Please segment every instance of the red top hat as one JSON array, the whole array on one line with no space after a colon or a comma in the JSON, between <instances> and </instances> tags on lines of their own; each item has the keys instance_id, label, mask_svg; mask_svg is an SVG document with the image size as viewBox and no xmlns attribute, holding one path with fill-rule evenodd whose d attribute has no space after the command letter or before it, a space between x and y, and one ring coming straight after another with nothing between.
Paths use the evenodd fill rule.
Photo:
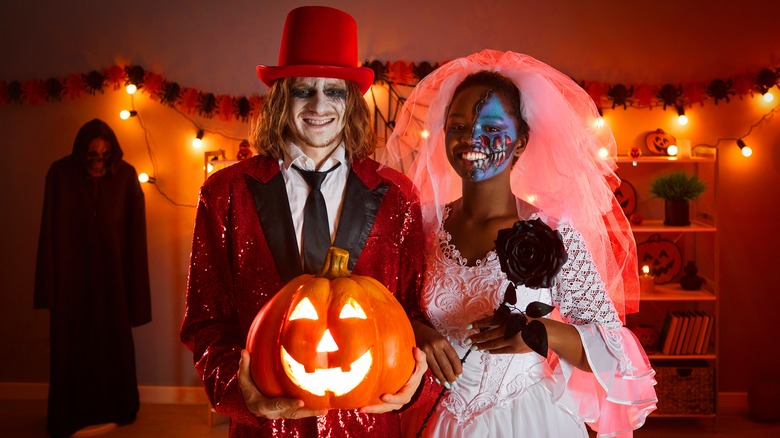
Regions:
<instances>
[{"instance_id":1,"label":"red top hat","mask_svg":"<svg viewBox=\"0 0 780 438\"><path fill-rule=\"evenodd\" d=\"M357 24L353 17L346 13L334 8L319 6L305 6L294 9L288 13L283 31L278 62L279 66L258 65L256 69L258 77L269 87L278 79L289 77L322 77L342 79L355 82L364 95L373 82L374 71L366 67L358 67L357 46Z\"/></svg>"}]
</instances>

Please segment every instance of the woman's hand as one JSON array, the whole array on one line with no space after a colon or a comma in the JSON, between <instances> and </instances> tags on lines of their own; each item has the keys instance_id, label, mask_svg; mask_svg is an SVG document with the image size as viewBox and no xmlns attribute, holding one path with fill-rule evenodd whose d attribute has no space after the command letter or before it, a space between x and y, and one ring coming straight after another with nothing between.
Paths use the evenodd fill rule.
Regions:
<instances>
[{"instance_id":1,"label":"woman's hand","mask_svg":"<svg viewBox=\"0 0 780 438\"><path fill-rule=\"evenodd\" d=\"M306 408L302 400L290 398L269 398L264 396L258 389L251 378L250 367L250 355L248 351L244 349L241 353L238 372L239 384L246 406L256 416L269 419L295 419L314 416L324 415L328 410L317 410Z\"/></svg>"},{"instance_id":2,"label":"woman's hand","mask_svg":"<svg viewBox=\"0 0 780 438\"><path fill-rule=\"evenodd\" d=\"M462 372L462 368L460 360L457 353L448 340L433 328L418 321L412 321L413 328L417 345L426 355L428 367L437 381L444 384L448 388L455 383Z\"/></svg>"},{"instance_id":3,"label":"woman's hand","mask_svg":"<svg viewBox=\"0 0 780 438\"><path fill-rule=\"evenodd\" d=\"M506 323L498 324L494 322L493 315L473 322L469 328L474 328L480 331L469 337L465 342L479 350L494 354L515 354L532 352L533 351L523 340L519 332L509 339L505 339Z\"/></svg>"},{"instance_id":4,"label":"woman's hand","mask_svg":"<svg viewBox=\"0 0 780 438\"><path fill-rule=\"evenodd\" d=\"M402 408L405 404L409 403L416 392L424 374L428 367L426 363L426 356L424 352L415 346L413 352L416 364L412 375L404 386L396 394L384 394L379 397L383 403L376 405L364 407L360 409L360 413L370 413L374 414L383 413Z\"/></svg>"},{"instance_id":5,"label":"woman's hand","mask_svg":"<svg viewBox=\"0 0 780 438\"><path fill-rule=\"evenodd\" d=\"M592 371L579 333L574 325L569 324L549 318L528 318L529 322L535 320L544 324L547 333L549 349L553 351L560 357L574 366L588 372ZM475 321L471 324L474 328L486 330L470 336L466 342L471 341L471 345L480 350L495 354L505 354L510 353L515 354L532 352L533 350L524 342L520 333L509 339L504 339L506 324L496 325L491 316Z\"/></svg>"}]
</instances>

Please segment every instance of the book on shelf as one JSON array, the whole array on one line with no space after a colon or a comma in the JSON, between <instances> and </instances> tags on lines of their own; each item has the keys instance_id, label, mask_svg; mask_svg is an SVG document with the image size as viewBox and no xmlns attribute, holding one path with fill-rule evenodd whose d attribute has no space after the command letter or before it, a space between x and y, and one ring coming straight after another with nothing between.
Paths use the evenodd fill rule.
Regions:
<instances>
[{"instance_id":1,"label":"book on shelf","mask_svg":"<svg viewBox=\"0 0 780 438\"><path fill-rule=\"evenodd\" d=\"M698 340L696 348L696 354L705 354L708 349L715 322L715 316L705 312L706 321L701 331L702 337Z\"/></svg>"},{"instance_id":2,"label":"book on shelf","mask_svg":"<svg viewBox=\"0 0 780 438\"><path fill-rule=\"evenodd\" d=\"M670 312L671 321L668 336L664 343L664 349L662 350L662 354L675 354L675 349L680 337L680 334L683 328L683 320L682 315L678 312Z\"/></svg>"},{"instance_id":3,"label":"book on shelf","mask_svg":"<svg viewBox=\"0 0 780 438\"><path fill-rule=\"evenodd\" d=\"M680 311L679 315L681 319L681 327L676 340L675 339L673 349L671 353L677 355L682 354L682 348L691 326L691 319L687 311Z\"/></svg>"},{"instance_id":4,"label":"book on shelf","mask_svg":"<svg viewBox=\"0 0 780 438\"><path fill-rule=\"evenodd\" d=\"M678 324L679 318L672 312L667 312L661 331L659 338L660 338L660 352L663 354L670 354L672 342L676 332L679 328Z\"/></svg>"},{"instance_id":5,"label":"book on shelf","mask_svg":"<svg viewBox=\"0 0 780 438\"><path fill-rule=\"evenodd\" d=\"M671 311L666 314L660 333L659 353L666 355L682 355L705 354L708 348L711 338L714 325L714 316L707 312L696 310L694 311Z\"/></svg>"},{"instance_id":6,"label":"book on shelf","mask_svg":"<svg viewBox=\"0 0 780 438\"><path fill-rule=\"evenodd\" d=\"M697 311L692 311L688 313L690 318L691 318L690 323L691 328L686 339L685 340L681 354L693 354L693 350L700 330L701 324L703 320L703 316Z\"/></svg>"}]
</instances>

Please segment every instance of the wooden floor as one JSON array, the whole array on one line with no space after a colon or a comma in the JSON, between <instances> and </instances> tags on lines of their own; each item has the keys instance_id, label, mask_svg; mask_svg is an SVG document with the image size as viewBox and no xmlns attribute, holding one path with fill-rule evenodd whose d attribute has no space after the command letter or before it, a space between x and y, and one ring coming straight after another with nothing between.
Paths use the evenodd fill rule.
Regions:
<instances>
[{"instance_id":1,"label":"wooden floor","mask_svg":"<svg viewBox=\"0 0 780 438\"><path fill-rule=\"evenodd\" d=\"M202 405L142 404L138 417L135 423L113 429L98 436L108 438L223 438L227 436L227 426L224 422L210 427L207 407ZM772 424L765 424L752 421L746 412L736 410L721 412L716 419L685 419L649 418L645 426L633 434L638 438L671 438L726 437L775 438L780 437L780 423ZM0 400L0 438L47 438L45 431L46 400Z\"/></svg>"}]
</instances>

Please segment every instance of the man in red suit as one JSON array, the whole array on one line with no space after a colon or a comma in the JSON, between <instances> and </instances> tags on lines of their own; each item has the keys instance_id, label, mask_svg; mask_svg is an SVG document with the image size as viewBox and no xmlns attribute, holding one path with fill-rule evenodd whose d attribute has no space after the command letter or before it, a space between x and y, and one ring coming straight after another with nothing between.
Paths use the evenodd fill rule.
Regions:
<instances>
[{"instance_id":1,"label":"man in red suit","mask_svg":"<svg viewBox=\"0 0 780 438\"><path fill-rule=\"evenodd\" d=\"M432 396L431 385L424 385L425 391L417 391L426 368L424 353L415 348L416 367L408 383L396 394L384 394L381 405L354 410L313 411L295 399L265 397L252 382L249 371L249 354L243 349L251 323L262 306L291 279L303 273L313 273L320 268L329 244L350 251L349 268L354 274L374 277L393 293L412 318L422 319L416 298L421 284L424 246L419 200L409 179L369 158L376 146L368 107L363 96L373 82L373 70L357 66L357 26L351 15L328 7L301 7L289 12L284 30L278 66L257 66L258 77L271 88L259 115L254 144L259 154L212 175L201 189L193 239L185 313L180 338L194 354L195 366L203 379L209 399L217 411L231 418L230 437L285 436L399 436L398 410L416 395L420 403ZM322 247L312 248L312 221L307 210L318 201L328 216L316 224L325 235ZM318 170L320 181L313 184L306 174ZM309 199L316 189L320 201Z\"/></svg>"}]
</instances>

